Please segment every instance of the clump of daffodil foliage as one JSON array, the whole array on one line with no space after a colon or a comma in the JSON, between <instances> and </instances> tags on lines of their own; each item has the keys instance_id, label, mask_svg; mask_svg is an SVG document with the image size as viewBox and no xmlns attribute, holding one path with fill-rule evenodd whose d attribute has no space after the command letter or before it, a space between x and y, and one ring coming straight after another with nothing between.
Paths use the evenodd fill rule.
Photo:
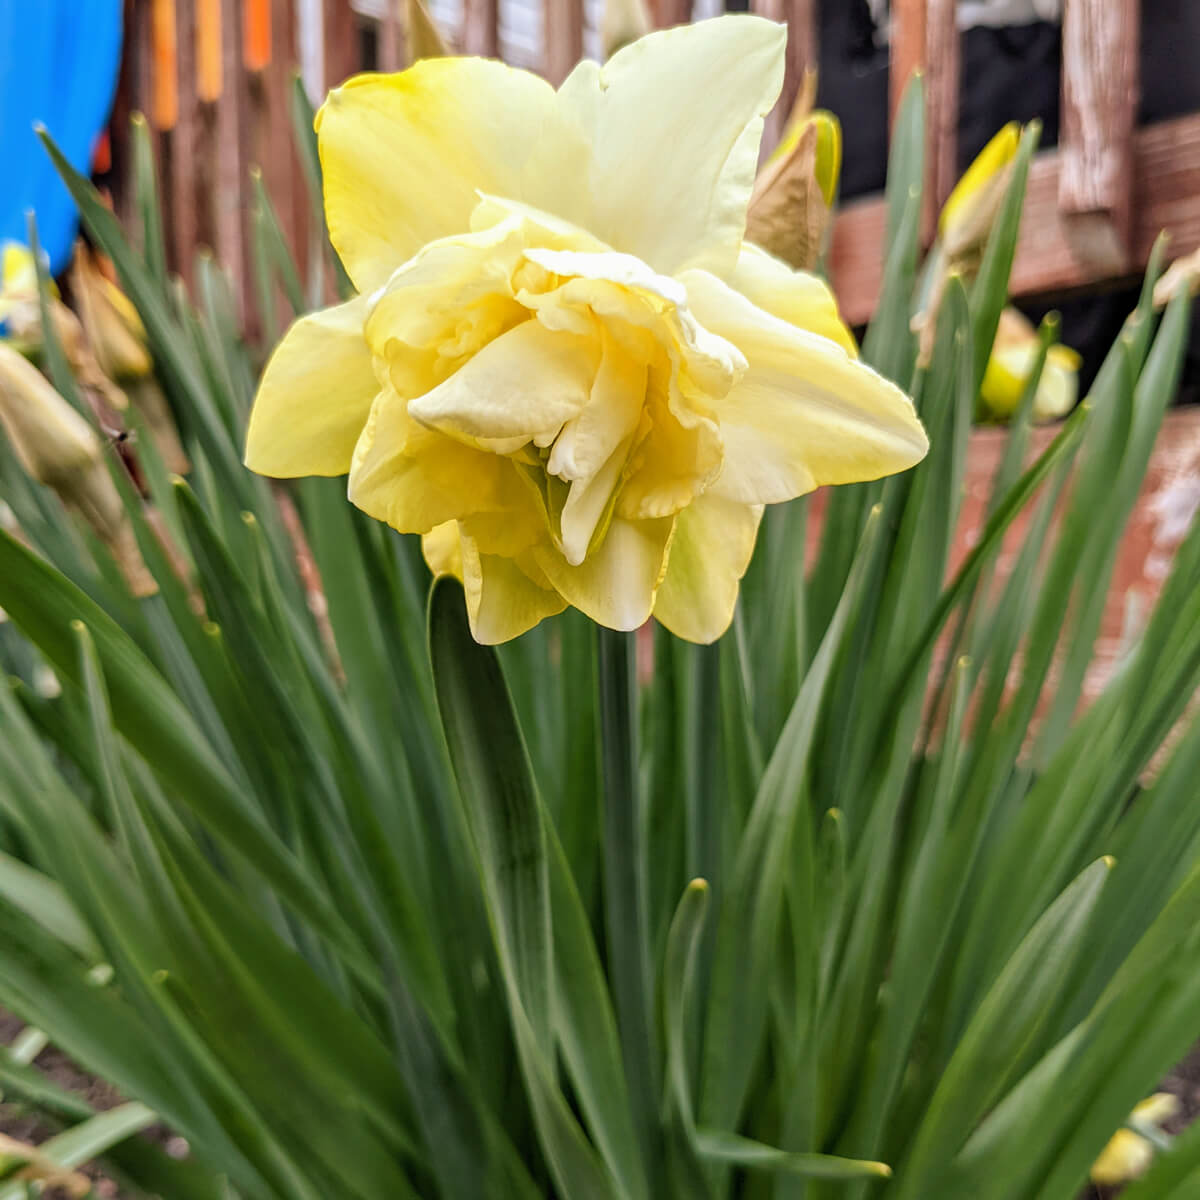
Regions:
<instances>
[{"instance_id":1,"label":"clump of daffodil foliage","mask_svg":"<svg viewBox=\"0 0 1200 1200\"><path fill-rule=\"evenodd\" d=\"M1200 1033L1200 724L1186 710L1200 680L1200 529L1185 537L1156 606L1131 618L1119 667L1096 700L1080 704L1119 543L1179 374L1189 317L1187 280L1156 310L1157 254L1142 299L1089 392L1035 458L1029 434L1056 346L1053 321L1031 334L1002 315L1036 129L1006 131L948 205L934 250L921 264L922 95L914 82L896 120L882 296L860 349L817 274L839 143L828 116L801 114L756 185L759 133L781 79L782 32L752 18L727 18L633 42L602 68L585 64L560 90L496 64L449 59L347 84L299 134L310 183L344 270L341 306L308 312L330 289L321 254L301 281L262 190L253 216L261 318L274 334L281 294L295 320L273 355L240 339L223 275L201 259L194 302L167 276L145 126L135 125L136 238L50 147L98 248L111 258L182 436L165 443L130 404L119 454L72 390L41 279L46 378L12 374L47 419L10 402L1 445L0 687L0 1003L31 1026L0 1058L0 1088L62 1129L39 1146L9 1145L0 1200L97 1156L136 1194L180 1200L844 1198L1074 1200L1087 1179L1129 1178L1134 1200L1191 1196L1200 1179L1200 1134L1164 1135L1144 1103ZM1002 391L1010 437L970 556L948 575L972 419ZM40 468L76 447L88 473L103 465L152 587L136 588L67 487ZM100 1115L30 1065L47 1039L128 1098ZM169 1158L136 1131L158 1120L187 1141L187 1158ZM803 236L786 237L787 196L803 201Z\"/></svg>"}]
</instances>

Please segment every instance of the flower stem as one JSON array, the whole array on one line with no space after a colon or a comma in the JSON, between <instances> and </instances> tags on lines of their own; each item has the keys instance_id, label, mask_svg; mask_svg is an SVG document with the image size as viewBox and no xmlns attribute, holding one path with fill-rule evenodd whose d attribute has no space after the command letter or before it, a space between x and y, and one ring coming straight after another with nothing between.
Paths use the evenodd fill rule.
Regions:
<instances>
[{"instance_id":1,"label":"flower stem","mask_svg":"<svg viewBox=\"0 0 1200 1200\"><path fill-rule=\"evenodd\" d=\"M645 869L644 824L638 777L638 735L636 665L636 634L619 633L597 626L603 787L603 862L608 963L633 1114L652 1177L661 1158L657 1149L661 1069L652 1011Z\"/></svg>"}]
</instances>

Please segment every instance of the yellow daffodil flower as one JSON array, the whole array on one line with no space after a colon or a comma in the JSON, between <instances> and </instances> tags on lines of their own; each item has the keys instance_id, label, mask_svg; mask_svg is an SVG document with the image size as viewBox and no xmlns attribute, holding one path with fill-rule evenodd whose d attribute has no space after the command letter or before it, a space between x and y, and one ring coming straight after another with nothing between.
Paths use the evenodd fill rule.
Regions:
<instances>
[{"instance_id":1,"label":"yellow daffodil flower","mask_svg":"<svg viewBox=\"0 0 1200 1200\"><path fill-rule=\"evenodd\" d=\"M408 0L406 33L409 61L414 62L424 59L435 58L446 56L449 52L436 25L425 6L423 0Z\"/></svg>"},{"instance_id":2,"label":"yellow daffodil flower","mask_svg":"<svg viewBox=\"0 0 1200 1200\"><path fill-rule=\"evenodd\" d=\"M431 59L395 76L358 76L330 95L317 119L329 231L359 296L296 322L268 364L251 417L245 458L251 469L273 476L349 474L349 497L360 509L402 531L437 535L433 558L453 568L455 532L473 634L482 642L504 642L571 604L611 629L633 630L653 615L684 639L711 642L728 627L765 504L785 501L823 485L877 478L915 465L928 448L910 399L852 356L853 344L826 286L742 240L763 122L781 88L786 30L756 17L724 17L650 35L621 50L605 65L582 62L557 92L537 76L481 59Z\"/></svg>"},{"instance_id":3,"label":"yellow daffodil flower","mask_svg":"<svg viewBox=\"0 0 1200 1200\"><path fill-rule=\"evenodd\" d=\"M1037 359L1038 341L1036 330L1021 313L1010 307L1003 311L981 388L980 397L986 416L999 420L1006 420L1015 414ZM1040 423L1052 421L1064 416L1074 408L1078 398L1078 374L1082 359L1074 349L1061 345L1051 345L1048 350L1033 404L1033 420Z\"/></svg>"},{"instance_id":4,"label":"yellow daffodil flower","mask_svg":"<svg viewBox=\"0 0 1200 1200\"><path fill-rule=\"evenodd\" d=\"M1130 1128L1119 1129L1109 1141L1091 1168L1090 1177L1095 1184L1102 1186L1117 1186L1137 1179L1147 1171L1152 1163L1155 1151L1155 1140L1162 1140L1163 1134L1152 1140L1157 1128L1180 1112L1180 1100L1170 1093L1157 1093L1136 1105L1129 1119Z\"/></svg>"}]
</instances>

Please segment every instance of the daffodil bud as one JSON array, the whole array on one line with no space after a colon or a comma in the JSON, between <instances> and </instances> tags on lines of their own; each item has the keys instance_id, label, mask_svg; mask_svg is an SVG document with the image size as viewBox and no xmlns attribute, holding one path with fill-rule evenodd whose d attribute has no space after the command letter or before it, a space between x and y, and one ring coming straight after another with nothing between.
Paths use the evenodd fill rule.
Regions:
<instances>
[{"instance_id":1,"label":"daffodil bud","mask_svg":"<svg viewBox=\"0 0 1200 1200\"><path fill-rule=\"evenodd\" d=\"M748 210L746 238L798 269L813 270L822 256L837 188L841 162L841 133L839 121L829 112L793 113L779 145L758 174Z\"/></svg>"},{"instance_id":2,"label":"daffodil bud","mask_svg":"<svg viewBox=\"0 0 1200 1200\"><path fill-rule=\"evenodd\" d=\"M407 37L408 60L411 64L424 59L445 57L450 55L450 50L446 45L437 27L425 6L424 0L408 0L406 33Z\"/></svg>"},{"instance_id":3,"label":"daffodil bud","mask_svg":"<svg viewBox=\"0 0 1200 1200\"><path fill-rule=\"evenodd\" d=\"M981 388L980 397L986 415L997 420L1006 420L1015 414L1038 357L1038 336L1032 324L1014 308L1007 308L1003 311ZM1082 360L1074 349L1062 345L1051 345L1048 350L1033 404L1033 420L1040 423L1052 421L1064 416L1074 408L1078 398L1078 373Z\"/></svg>"},{"instance_id":4,"label":"daffodil bud","mask_svg":"<svg viewBox=\"0 0 1200 1200\"><path fill-rule=\"evenodd\" d=\"M653 26L644 0L606 0L601 28L604 57L607 59L624 47L650 32Z\"/></svg>"},{"instance_id":5,"label":"daffodil bud","mask_svg":"<svg viewBox=\"0 0 1200 1200\"><path fill-rule=\"evenodd\" d=\"M1020 142L1020 125L1011 121L997 133L971 164L949 196L939 218L939 236L948 259L954 263L982 249L1001 206L1011 175L1012 167Z\"/></svg>"},{"instance_id":6,"label":"daffodil bud","mask_svg":"<svg viewBox=\"0 0 1200 1200\"><path fill-rule=\"evenodd\" d=\"M82 245L76 251L72 273L74 299L83 328L100 369L115 383L124 384L127 380L143 378L152 372L153 366L148 349L145 329L136 310L121 290L97 268L91 256Z\"/></svg>"},{"instance_id":7,"label":"daffodil bud","mask_svg":"<svg viewBox=\"0 0 1200 1200\"><path fill-rule=\"evenodd\" d=\"M31 477L54 490L68 509L81 515L111 551L135 596L152 594L157 588L144 564L120 496L109 473L100 437L28 360L11 347L0 343L0 421L21 464Z\"/></svg>"},{"instance_id":8,"label":"daffodil bud","mask_svg":"<svg viewBox=\"0 0 1200 1200\"><path fill-rule=\"evenodd\" d=\"M1157 1093L1136 1106L1128 1121L1129 1127L1116 1131L1090 1169L1091 1181L1100 1186L1119 1186L1133 1181L1146 1173L1153 1161L1156 1142L1164 1141L1165 1137L1158 1128L1180 1111L1180 1100L1170 1093Z\"/></svg>"},{"instance_id":9,"label":"daffodil bud","mask_svg":"<svg viewBox=\"0 0 1200 1200\"><path fill-rule=\"evenodd\" d=\"M1156 308L1163 308L1180 292L1187 289L1193 297L1200 292L1200 248L1190 254L1175 260L1156 283L1153 292L1153 303Z\"/></svg>"},{"instance_id":10,"label":"daffodil bud","mask_svg":"<svg viewBox=\"0 0 1200 1200\"><path fill-rule=\"evenodd\" d=\"M74 354L83 383L101 391L112 406L120 411L131 400L141 415L167 469L174 474L185 474L191 469L168 404L154 374L145 331L140 315L122 291L98 269L90 253L80 244L76 252L72 274L73 289L88 347L95 354L92 363L83 347Z\"/></svg>"}]
</instances>

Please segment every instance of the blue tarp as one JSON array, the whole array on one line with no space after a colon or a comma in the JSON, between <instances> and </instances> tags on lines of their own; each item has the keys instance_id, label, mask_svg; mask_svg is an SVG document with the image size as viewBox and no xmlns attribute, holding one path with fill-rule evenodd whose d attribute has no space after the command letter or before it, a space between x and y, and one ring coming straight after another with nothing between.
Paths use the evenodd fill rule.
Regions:
<instances>
[{"instance_id":1,"label":"blue tarp","mask_svg":"<svg viewBox=\"0 0 1200 1200\"><path fill-rule=\"evenodd\" d=\"M37 121L44 124L75 169L88 173L96 140L107 123L118 76L122 35L122 0L0 0L0 239L27 243L27 210L36 212L40 242L49 258L52 273L57 274L68 264L77 224L77 211L31 126Z\"/></svg>"}]
</instances>

